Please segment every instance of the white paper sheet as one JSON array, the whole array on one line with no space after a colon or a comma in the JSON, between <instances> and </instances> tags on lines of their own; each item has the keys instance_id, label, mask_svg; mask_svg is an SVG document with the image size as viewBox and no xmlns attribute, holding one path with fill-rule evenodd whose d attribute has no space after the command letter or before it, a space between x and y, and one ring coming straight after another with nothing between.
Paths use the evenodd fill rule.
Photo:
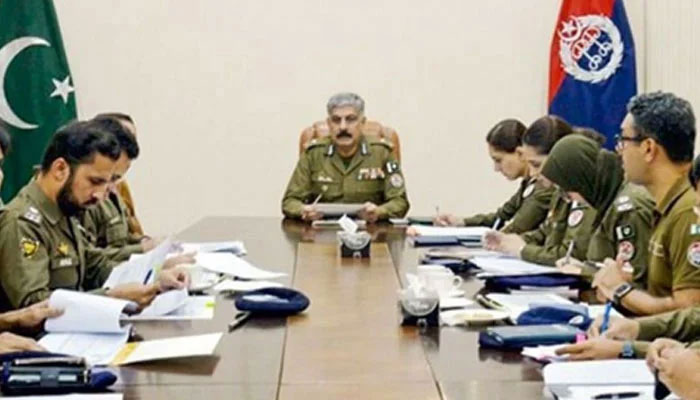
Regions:
<instances>
[{"instance_id":1,"label":"white paper sheet","mask_svg":"<svg viewBox=\"0 0 700 400\"><path fill-rule=\"evenodd\" d=\"M92 365L108 365L126 343L130 335L129 329L121 333L49 333L39 340L39 344L51 352L83 357Z\"/></svg>"},{"instance_id":2,"label":"white paper sheet","mask_svg":"<svg viewBox=\"0 0 700 400\"><path fill-rule=\"evenodd\" d=\"M546 366L543 370L545 385L549 386L554 385L654 385L654 378L644 360L606 360L602 361L584 361L560 363L553 363Z\"/></svg>"},{"instance_id":3,"label":"white paper sheet","mask_svg":"<svg viewBox=\"0 0 700 400\"><path fill-rule=\"evenodd\" d=\"M479 276L520 275L540 274L557 272L556 268L536 264L512 258L474 257L471 262L481 268L484 272L479 274Z\"/></svg>"},{"instance_id":4,"label":"white paper sheet","mask_svg":"<svg viewBox=\"0 0 700 400\"><path fill-rule=\"evenodd\" d=\"M55 395L46 395L26 396L22 396L21 400L123 400L123 393L106 393L102 394L94 393L89 394L77 394Z\"/></svg>"},{"instance_id":5,"label":"white paper sheet","mask_svg":"<svg viewBox=\"0 0 700 400\"><path fill-rule=\"evenodd\" d=\"M465 308L471 306L475 304L475 302L471 300L464 297L441 297L439 305L440 309L444 309Z\"/></svg>"},{"instance_id":6,"label":"white paper sheet","mask_svg":"<svg viewBox=\"0 0 700 400\"><path fill-rule=\"evenodd\" d=\"M223 292L244 292L266 288L275 287L284 287L281 283L269 281L247 281L226 279L218 284L213 288L214 292L218 293Z\"/></svg>"},{"instance_id":7,"label":"white paper sheet","mask_svg":"<svg viewBox=\"0 0 700 400\"><path fill-rule=\"evenodd\" d=\"M155 297L149 306L142 310L138 315L143 316L162 316L170 313L183 306L187 300L189 295L187 289L180 290L171 290L160 294Z\"/></svg>"},{"instance_id":8,"label":"white paper sheet","mask_svg":"<svg viewBox=\"0 0 700 400\"><path fill-rule=\"evenodd\" d=\"M286 276L285 273L270 272L251 265L248 261L229 253L199 253L195 256L197 265L198 265L208 270L244 279L259 280L274 279Z\"/></svg>"},{"instance_id":9,"label":"white paper sheet","mask_svg":"<svg viewBox=\"0 0 700 400\"><path fill-rule=\"evenodd\" d=\"M325 216L342 216L343 214L352 215L356 215L359 211L363 209L364 204L360 203L317 203L315 206L316 210L321 213Z\"/></svg>"},{"instance_id":10,"label":"white paper sheet","mask_svg":"<svg viewBox=\"0 0 700 400\"><path fill-rule=\"evenodd\" d=\"M411 225L415 230L418 235L427 236L468 236L476 238L480 238L487 232L492 229L485 227L443 227L420 225Z\"/></svg>"},{"instance_id":11,"label":"white paper sheet","mask_svg":"<svg viewBox=\"0 0 700 400\"><path fill-rule=\"evenodd\" d=\"M46 319L45 328L47 332L61 332L116 333L123 333L127 328L120 325L119 318L126 306L135 307L134 303L124 300L67 290L58 289L52 293L49 302L52 307L63 310L63 314L56 318Z\"/></svg>"},{"instance_id":12,"label":"white paper sheet","mask_svg":"<svg viewBox=\"0 0 700 400\"><path fill-rule=\"evenodd\" d=\"M247 251L243 242L241 241L222 241L220 242L189 242L180 244L184 253L199 252L215 252L230 251L234 254L241 256L247 254Z\"/></svg>"},{"instance_id":13,"label":"white paper sheet","mask_svg":"<svg viewBox=\"0 0 700 400\"><path fill-rule=\"evenodd\" d=\"M209 334L180 337L139 342L130 344L134 349L122 360L116 360L116 365L123 365L155 360L186 357L208 356L213 355L217 345L223 334L222 332Z\"/></svg>"},{"instance_id":14,"label":"white paper sheet","mask_svg":"<svg viewBox=\"0 0 700 400\"><path fill-rule=\"evenodd\" d=\"M180 307L164 315L143 315L141 314L128 316L122 315L122 321L168 321L191 320L201 320L212 319L214 315L216 303L214 296L188 296Z\"/></svg>"},{"instance_id":15,"label":"white paper sheet","mask_svg":"<svg viewBox=\"0 0 700 400\"><path fill-rule=\"evenodd\" d=\"M564 355L560 356L555 353L556 350L569 344L564 344L562 345L541 346L531 347L525 347L521 352L522 355L532 358L539 361L556 362L562 361L566 361L569 357L568 355Z\"/></svg>"},{"instance_id":16,"label":"white paper sheet","mask_svg":"<svg viewBox=\"0 0 700 400\"><path fill-rule=\"evenodd\" d=\"M126 262L120 264L113 268L108 278L103 285L104 289L114 287L120 284L133 283L145 283L152 282L155 278L151 272L153 268L162 265L173 246L172 238L169 237L152 250L144 254L137 257L132 257Z\"/></svg>"}]
</instances>

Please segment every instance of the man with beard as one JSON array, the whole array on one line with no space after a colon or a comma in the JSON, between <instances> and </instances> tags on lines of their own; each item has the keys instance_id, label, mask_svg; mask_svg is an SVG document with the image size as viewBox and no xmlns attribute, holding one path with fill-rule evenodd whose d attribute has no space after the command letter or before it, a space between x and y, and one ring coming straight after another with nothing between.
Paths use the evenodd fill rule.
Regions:
<instances>
[{"instance_id":1,"label":"man with beard","mask_svg":"<svg viewBox=\"0 0 700 400\"><path fill-rule=\"evenodd\" d=\"M323 218L314 203L363 203L364 205L358 216L370 223L382 219L404 217L409 207L403 177L397 160L391 155L392 145L384 140L373 139L363 135L362 130L366 119L364 115L364 101L358 95L351 93L341 93L333 96L328 102L327 107L330 136L310 143L301 157L291 178L282 201L282 210L285 216L309 221Z\"/></svg>"},{"instance_id":2,"label":"man with beard","mask_svg":"<svg viewBox=\"0 0 700 400\"><path fill-rule=\"evenodd\" d=\"M142 306L147 305L159 291L171 288L180 288L187 285L187 275L181 270L164 265L155 285L127 284L103 290L102 286L111 272L114 262L108 259L104 251L91 245L84 237L84 230L76 217L87 207L95 204L104 198L107 187L111 180L121 150L113 135L85 122L74 122L60 129L51 140L44 154L40 171L0 213L0 311L23 307L46 300L54 289L89 290L102 292L109 296L131 300Z\"/></svg>"}]
</instances>

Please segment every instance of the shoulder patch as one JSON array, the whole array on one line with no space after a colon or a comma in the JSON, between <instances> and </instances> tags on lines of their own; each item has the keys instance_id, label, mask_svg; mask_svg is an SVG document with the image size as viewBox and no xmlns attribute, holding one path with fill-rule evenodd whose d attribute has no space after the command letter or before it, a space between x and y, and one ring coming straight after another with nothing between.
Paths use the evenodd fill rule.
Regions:
<instances>
[{"instance_id":1,"label":"shoulder patch","mask_svg":"<svg viewBox=\"0 0 700 400\"><path fill-rule=\"evenodd\" d=\"M22 218L38 225L42 222L42 218L41 214L35 207L31 206L30 206L26 212L22 215Z\"/></svg>"},{"instance_id":2,"label":"shoulder patch","mask_svg":"<svg viewBox=\"0 0 700 400\"><path fill-rule=\"evenodd\" d=\"M615 228L616 236L617 240L620 241L632 238L635 236L634 227L631 225L620 225Z\"/></svg>"},{"instance_id":3,"label":"shoulder patch","mask_svg":"<svg viewBox=\"0 0 700 400\"><path fill-rule=\"evenodd\" d=\"M633 259L636 253L635 245L631 242L626 240L618 243L617 257L622 259L624 261L629 261Z\"/></svg>"},{"instance_id":4,"label":"shoulder patch","mask_svg":"<svg viewBox=\"0 0 700 400\"><path fill-rule=\"evenodd\" d=\"M395 188L400 188L404 185L404 181L401 175L399 174L394 174L390 176L390 184Z\"/></svg>"},{"instance_id":5,"label":"shoulder patch","mask_svg":"<svg viewBox=\"0 0 700 400\"><path fill-rule=\"evenodd\" d=\"M385 168L388 173L391 174L392 174L399 171L400 167L399 168L399 163L396 161L387 161L386 165L385 163Z\"/></svg>"},{"instance_id":6,"label":"shoulder patch","mask_svg":"<svg viewBox=\"0 0 700 400\"><path fill-rule=\"evenodd\" d=\"M584 211L581 209L575 209L570 212L568 218L568 226L572 228L577 226L580 224L584 217Z\"/></svg>"},{"instance_id":7,"label":"shoulder patch","mask_svg":"<svg viewBox=\"0 0 700 400\"><path fill-rule=\"evenodd\" d=\"M687 256L688 262L692 265L697 268L700 268L700 242L697 242L697 241L692 243L689 247L687 252Z\"/></svg>"},{"instance_id":8,"label":"shoulder patch","mask_svg":"<svg viewBox=\"0 0 700 400\"><path fill-rule=\"evenodd\" d=\"M25 258L31 258L37 251L40 245L38 241L24 237L20 240L20 249L22 253Z\"/></svg>"}]
</instances>

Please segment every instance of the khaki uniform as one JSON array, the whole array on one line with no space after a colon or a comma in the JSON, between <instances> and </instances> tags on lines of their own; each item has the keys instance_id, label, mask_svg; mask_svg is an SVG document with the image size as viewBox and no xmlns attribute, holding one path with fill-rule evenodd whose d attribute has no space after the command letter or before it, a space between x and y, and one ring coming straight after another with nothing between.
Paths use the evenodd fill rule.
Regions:
<instances>
[{"instance_id":1,"label":"khaki uniform","mask_svg":"<svg viewBox=\"0 0 700 400\"><path fill-rule=\"evenodd\" d=\"M553 188L546 188L533 178L523 179L522 180L518 190L509 200L494 213L481 214L470 217L464 219L465 226L493 226L498 219L503 223L510 221L501 231L505 233L514 233L518 234L530 231L537 228L545 219L549 210L549 206L551 202L552 196L555 191Z\"/></svg>"},{"instance_id":2,"label":"khaki uniform","mask_svg":"<svg viewBox=\"0 0 700 400\"><path fill-rule=\"evenodd\" d=\"M0 281L2 289L0 295L0 311L25 307L43 300L50 296L51 291L59 288L84 291L99 289L110 274L114 263L106 257L105 253L91 245L84 236L84 229L74 217L66 217L55 202L51 201L42 191L36 182L31 180L7 206L0 211Z\"/></svg>"},{"instance_id":3,"label":"khaki uniform","mask_svg":"<svg viewBox=\"0 0 700 400\"><path fill-rule=\"evenodd\" d=\"M665 337L684 342L696 342L700 340L700 307L689 308L648 317L638 318L639 325L638 340L632 344L638 357L645 357L649 343L657 338Z\"/></svg>"},{"instance_id":4,"label":"khaki uniform","mask_svg":"<svg viewBox=\"0 0 700 400\"><path fill-rule=\"evenodd\" d=\"M685 289L700 289L700 228L697 224L698 219L693 210L695 202L695 195L686 176L682 176L674 184L666 196L657 207L655 211L655 228L649 243L648 285L646 290L655 297L664 297L671 296L673 291Z\"/></svg>"},{"instance_id":5,"label":"khaki uniform","mask_svg":"<svg viewBox=\"0 0 700 400\"><path fill-rule=\"evenodd\" d=\"M407 213L409 206L403 177L398 163L391 154L392 146L384 140L361 137L359 148L350 161L344 161L337 152L330 138L313 140L299 160L288 185L282 201L282 210L285 216L295 218L301 217L303 206L314 201L318 195L322 194L319 203L357 203L372 202L378 206L378 213L381 219L402 217Z\"/></svg>"},{"instance_id":6,"label":"khaki uniform","mask_svg":"<svg viewBox=\"0 0 700 400\"><path fill-rule=\"evenodd\" d=\"M141 237L130 234L127 208L121 197L118 193L109 193L108 197L97 205L88 209L83 215L82 224L89 234L87 236L91 243L97 247L104 249L110 258L116 261L125 261L133 254L138 254L144 252L140 243Z\"/></svg>"},{"instance_id":7,"label":"khaki uniform","mask_svg":"<svg viewBox=\"0 0 700 400\"><path fill-rule=\"evenodd\" d=\"M600 210L605 213L600 224L593 234L587 254L587 259L593 261L602 261L606 258L616 259L618 255L634 267L634 284L639 288L646 288L647 280L648 246L653 227L653 212L655 205L653 199L643 187L630 183L624 183L620 188L614 201L606 210Z\"/></svg>"},{"instance_id":8,"label":"khaki uniform","mask_svg":"<svg viewBox=\"0 0 700 400\"><path fill-rule=\"evenodd\" d=\"M574 245L571 256L580 260L585 259L586 254L593 229L592 225L597 213L593 208L575 202L569 202L563 197L563 193L557 191L553 197L548 218L535 230L526 233L520 236L525 240L526 244L519 255L523 260L544 265L554 265L556 261L566 255L569 244L574 240Z\"/></svg>"}]
</instances>

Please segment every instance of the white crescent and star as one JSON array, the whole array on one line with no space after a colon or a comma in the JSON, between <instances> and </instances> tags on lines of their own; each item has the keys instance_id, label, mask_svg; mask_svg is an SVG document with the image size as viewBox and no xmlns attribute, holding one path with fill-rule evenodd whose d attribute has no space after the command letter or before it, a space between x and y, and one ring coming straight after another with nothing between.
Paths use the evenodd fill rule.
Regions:
<instances>
[{"instance_id":1,"label":"white crescent and star","mask_svg":"<svg viewBox=\"0 0 700 400\"><path fill-rule=\"evenodd\" d=\"M30 130L38 128L38 125L27 122L23 120L14 113L7 99L4 88L5 78L8 68L15 57L25 49L32 46L42 46L51 47L50 43L44 39L37 37L22 37L9 42L0 49L0 119L13 126L21 129ZM67 103L68 97L71 92L74 92L74 88L70 84L70 76L66 76L62 81L57 79L52 79L55 89L49 96L54 97L60 96L64 103Z\"/></svg>"}]
</instances>

